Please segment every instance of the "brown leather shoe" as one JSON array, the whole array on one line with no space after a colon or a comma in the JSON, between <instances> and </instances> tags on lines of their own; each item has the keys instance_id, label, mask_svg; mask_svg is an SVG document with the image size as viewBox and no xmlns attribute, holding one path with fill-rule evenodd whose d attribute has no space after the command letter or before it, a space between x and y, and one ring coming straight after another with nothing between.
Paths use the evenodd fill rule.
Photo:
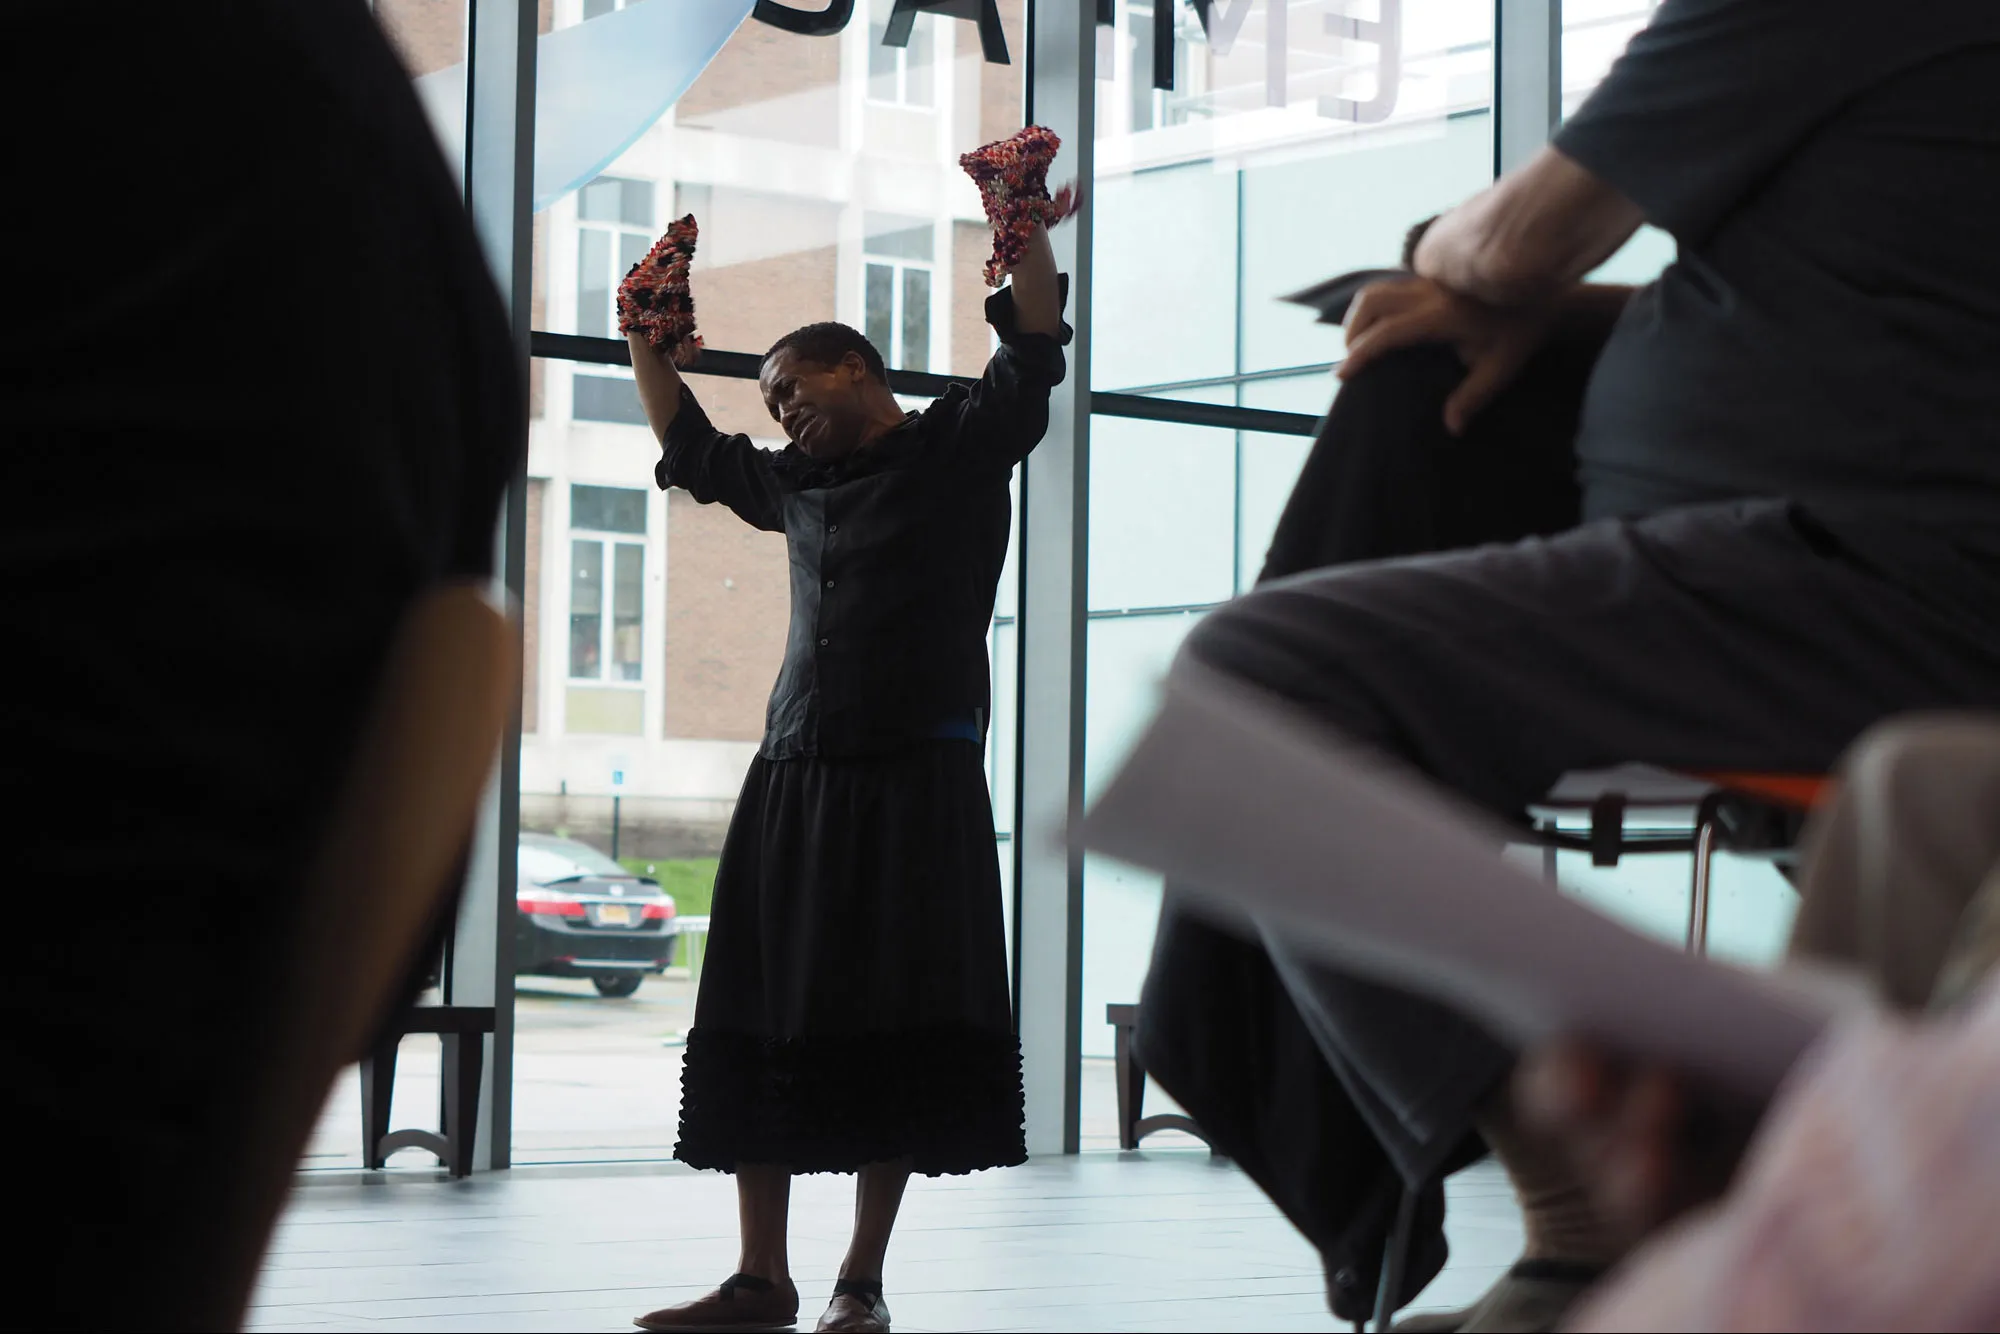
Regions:
<instances>
[{"instance_id":1,"label":"brown leather shoe","mask_svg":"<svg viewBox=\"0 0 2000 1334\"><path fill-rule=\"evenodd\" d=\"M836 1281L834 1295L826 1312L817 1325L817 1331L845 1334L884 1334L891 1329L889 1309L883 1297L882 1284L878 1281L842 1279Z\"/></svg>"},{"instance_id":2,"label":"brown leather shoe","mask_svg":"<svg viewBox=\"0 0 2000 1334\"><path fill-rule=\"evenodd\" d=\"M692 1301L664 1308L634 1319L634 1325L643 1330L674 1334L692 1331L774 1331L791 1329L796 1325L799 1305L796 1288L788 1282L782 1285L739 1272L723 1282L716 1291Z\"/></svg>"}]
</instances>

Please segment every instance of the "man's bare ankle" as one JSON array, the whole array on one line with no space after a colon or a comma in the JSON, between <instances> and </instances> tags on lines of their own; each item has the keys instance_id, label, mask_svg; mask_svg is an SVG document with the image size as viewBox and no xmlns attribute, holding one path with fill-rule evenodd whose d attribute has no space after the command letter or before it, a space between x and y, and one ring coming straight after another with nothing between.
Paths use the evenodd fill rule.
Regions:
<instances>
[{"instance_id":1,"label":"man's bare ankle","mask_svg":"<svg viewBox=\"0 0 2000 1334\"><path fill-rule=\"evenodd\" d=\"M758 1257L741 1257L736 1273L773 1284L780 1291L794 1291L795 1286L789 1272L788 1260L784 1258Z\"/></svg>"}]
</instances>

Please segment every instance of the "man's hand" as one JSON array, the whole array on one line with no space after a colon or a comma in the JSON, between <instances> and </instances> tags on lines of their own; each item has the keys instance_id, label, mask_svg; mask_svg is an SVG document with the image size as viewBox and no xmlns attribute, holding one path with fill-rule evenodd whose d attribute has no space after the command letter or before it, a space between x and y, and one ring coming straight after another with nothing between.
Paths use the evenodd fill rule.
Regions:
<instances>
[{"instance_id":1,"label":"man's hand","mask_svg":"<svg viewBox=\"0 0 2000 1334\"><path fill-rule=\"evenodd\" d=\"M1444 418L1448 431L1462 436L1469 424L1515 376L1547 339L1556 319L1554 308L1498 309L1457 294L1427 278L1413 277L1374 283L1363 289L1350 307L1346 321L1347 357L1336 373L1341 380L1352 378L1385 353L1416 345L1435 344L1452 347L1468 370L1465 379L1445 403Z\"/></svg>"},{"instance_id":2,"label":"man's hand","mask_svg":"<svg viewBox=\"0 0 2000 1334\"><path fill-rule=\"evenodd\" d=\"M1601 1217L1617 1231L1620 1244L1632 1246L1688 1209L1717 1198L1727 1189L1762 1113L1705 1095L1672 1071L1623 1063L1582 1042L1557 1043L1524 1057L1515 1075L1514 1099L1521 1124L1565 1145Z\"/></svg>"}]
</instances>

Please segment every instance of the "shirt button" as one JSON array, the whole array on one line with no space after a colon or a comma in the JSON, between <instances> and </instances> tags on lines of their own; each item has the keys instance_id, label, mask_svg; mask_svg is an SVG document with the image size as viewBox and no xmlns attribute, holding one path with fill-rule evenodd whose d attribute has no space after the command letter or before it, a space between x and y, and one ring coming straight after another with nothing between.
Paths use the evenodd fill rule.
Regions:
<instances>
[{"instance_id":1,"label":"shirt button","mask_svg":"<svg viewBox=\"0 0 2000 1334\"><path fill-rule=\"evenodd\" d=\"M827 529L828 534L833 534L839 531L839 524L830 524Z\"/></svg>"},{"instance_id":2,"label":"shirt button","mask_svg":"<svg viewBox=\"0 0 2000 1334\"><path fill-rule=\"evenodd\" d=\"M825 638L819 639L819 646L823 648L829 646L829 640Z\"/></svg>"},{"instance_id":3,"label":"shirt button","mask_svg":"<svg viewBox=\"0 0 2000 1334\"><path fill-rule=\"evenodd\" d=\"M827 579L825 582L825 587L831 589L835 587L835 580L831 579Z\"/></svg>"}]
</instances>

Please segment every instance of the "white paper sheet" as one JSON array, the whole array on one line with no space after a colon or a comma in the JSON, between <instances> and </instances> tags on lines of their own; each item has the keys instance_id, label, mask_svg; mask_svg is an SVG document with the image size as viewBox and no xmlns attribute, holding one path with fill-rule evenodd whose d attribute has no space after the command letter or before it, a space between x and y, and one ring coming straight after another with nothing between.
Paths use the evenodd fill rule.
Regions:
<instances>
[{"instance_id":1,"label":"white paper sheet","mask_svg":"<svg viewBox=\"0 0 2000 1334\"><path fill-rule=\"evenodd\" d=\"M1169 683L1159 716L1079 827L1084 848L1157 871L1231 914L1247 912L1288 932L1333 965L1445 1001L1523 1046L1561 1033L1589 1037L1634 1056L1655 1058L1746 1096L1766 1098L1836 1010L1829 997L1682 952L1628 930L1501 857L1506 833L1372 754L1336 740L1321 727L1228 681L1184 669Z\"/></svg>"}]
</instances>

